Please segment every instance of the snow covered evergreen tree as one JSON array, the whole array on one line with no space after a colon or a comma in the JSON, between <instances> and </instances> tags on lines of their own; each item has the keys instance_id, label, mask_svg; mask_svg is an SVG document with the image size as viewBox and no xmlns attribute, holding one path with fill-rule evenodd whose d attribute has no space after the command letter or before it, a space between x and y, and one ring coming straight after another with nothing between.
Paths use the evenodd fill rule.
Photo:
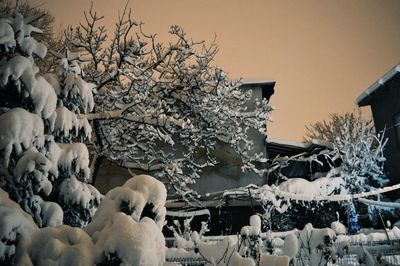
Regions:
<instances>
[{"instance_id":1,"label":"snow covered evergreen tree","mask_svg":"<svg viewBox=\"0 0 400 266\"><path fill-rule=\"evenodd\" d=\"M70 74L75 67L65 63L70 59L67 52L66 57L60 61L61 74L68 78L68 82L58 80L54 75L42 73L35 63L36 58L44 58L48 52L46 46L35 39L36 34L42 33L41 29L34 27L31 23L41 18L42 14L37 14L31 17L25 17L16 9L9 17L0 19L0 89L1 93L0 104L1 109L0 122L0 187L9 193L11 199L15 201L27 212L31 214L36 224L40 227L60 225L64 223L76 226L85 226L90 220L102 197L94 187L86 183L89 177L89 154L85 144L76 141L90 138L91 130L87 120L77 116L81 112L88 112L93 108L93 104L89 105L91 90L84 90L93 87L81 79L78 73ZM64 107L67 97L70 104Z\"/></svg>"},{"instance_id":2,"label":"snow covered evergreen tree","mask_svg":"<svg viewBox=\"0 0 400 266\"><path fill-rule=\"evenodd\" d=\"M172 189L182 196L192 195L189 185L195 182L202 168L218 163L212 154L218 143L230 145L242 160L242 170L255 170L262 175L263 171L256 168L256 163L265 161L262 154L251 154L253 144L247 133L250 128L258 129L262 134L266 134L266 125L270 108L266 100L259 99L254 102L254 111L247 110L246 103L250 100L251 92L239 89L240 81L232 81L222 69L211 65L218 50L216 43L208 44L191 40L180 26L172 26L170 32L173 42L166 45L157 42L155 35L145 34L142 30L142 25L135 22L131 17L130 11L126 7L116 24L115 32L111 34L110 45L105 48L106 28L100 25L102 18L92 10L85 14L86 23L78 28L67 32L71 47L82 49L89 57L90 64L87 65L87 79L99 84L94 113L86 114L87 119L94 122L95 150L98 158L104 157L124 167L143 172L150 172L170 185Z\"/></svg>"}]
</instances>

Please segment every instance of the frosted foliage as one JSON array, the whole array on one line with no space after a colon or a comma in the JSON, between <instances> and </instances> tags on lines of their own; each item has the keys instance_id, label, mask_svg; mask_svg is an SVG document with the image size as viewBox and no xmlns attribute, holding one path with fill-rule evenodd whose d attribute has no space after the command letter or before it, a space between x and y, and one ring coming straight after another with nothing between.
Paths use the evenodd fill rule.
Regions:
<instances>
[{"instance_id":1,"label":"frosted foliage","mask_svg":"<svg viewBox=\"0 0 400 266\"><path fill-rule=\"evenodd\" d=\"M66 144L61 143L51 142L49 146L49 157L53 163L58 166L59 170L68 172L75 176L82 176L83 180L88 180L90 175L89 162L89 153L87 148L84 144L80 143L76 143Z\"/></svg>"},{"instance_id":2,"label":"frosted foliage","mask_svg":"<svg viewBox=\"0 0 400 266\"><path fill-rule=\"evenodd\" d=\"M95 187L92 186L92 185L81 182L74 177L66 179L62 182L60 189L60 194L63 198L65 202L70 202L81 206L86 209L90 208L93 203L100 204L102 197ZM94 210L93 213L94 215Z\"/></svg>"},{"instance_id":3,"label":"frosted foliage","mask_svg":"<svg viewBox=\"0 0 400 266\"><path fill-rule=\"evenodd\" d=\"M199 240L195 240L196 247L200 250L199 251L206 260L210 262L214 261L220 265L224 265L228 262L230 254L237 250L238 246L238 238L235 236L226 236L223 240L213 243L203 242Z\"/></svg>"},{"instance_id":4,"label":"frosted foliage","mask_svg":"<svg viewBox=\"0 0 400 266\"><path fill-rule=\"evenodd\" d=\"M43 44L42 44L37 41L32 37L25 37L21 42L21 50L24 51L27 56L31 56L35 53L38 57L43 58L46 56L47 52L47 47Z\"/></svg>"},{"instance_id":5,"label":"frosted foliage","mask_svg":"<svg viewBox=\"0 0 400 266\"><path fill-rule=\"evenodd\" d=\"M52 190L52 183L53 179L58 177L58 173L57 166L54 166L50 160L46 158L43 154L39 152L35 148L28 149L18 161L14 169L14 178L15 182L25 185L29 182L34 189L34 193L38 193L42 190L45 195L49 195Z\"/></svg>"},{"instance_id":6,"label":"frosted foliage","mask_svg":"<svg viewBox=\"0 0 400 266\"><path fill-rule=\"evenodd\" d=\"M0 47L2 47L5 52L8 52L14 49L16 42L14 36L14 32L12 27L10 24L10 20L2 18L1 20L0 18Z\"/></svg>"},{"instance_id":7,"label":"frosted foliage","mask_svg":"<svg viewBox=\"0 0 400 266\"><path fill-rule=\"evenodd\" d=\"M8 198L8 194L4 190L0 189L0 263L9 259L14 255L18 242L21 237L25 237L33 233L38 229L31 216L24 212L17 203Z\"/></svg>"},{"instance_id":8,"label":"frosted foliage","mask_svg":"<svg viewBox=\"0 0 400 266\"><path fill-rule=\"evenodd\" d=\"M367 191L371 190L371 187L380 187L386 184L388 180L383 171L383 164L386 159L384 158L383 151L386 143L383 135L376 137L373 127L369 126L366 120L362 120L361 125L354 129L351 128L355 125L347 124L344 127L344 137L336 137L333 144L334 148L334 152L333 156L340 159L342 162L338 169L333 169L327 176L341 176L346 182L346 187L353 192Z\"/></svg>"},{"instance_id":9,"label":"frosted foliage","mask_svg":"<svg viewBox=\"0 0 400 266\"><path fill-rule=\"evenodd\" d=\"M167 192L165 187L163 183L152 177L148 175L138 175L125 182L125 183L122 187L128 188L135 191L141 193L143 197L145 202L153 205L153 211L156 215L155 221L161 229L164 224L166 210L164 206L167 196Z\"/></svg>"},{"instance_id":10,"label":"frosted foliage","mask_svg":"<svg viewBox=\"0 0 400 266\"><path fill-rule=\"evenodd\" d=\"M45 119L48 119L52 115L56 108L57 102L57 96L55 92L53 87L41 76L37 76L35 86L32 90L31 94L31 98L34 106L34 112L40 115Z\"/></svg>"},{"instance_id":11,"label":"frosted foliage","mask_svg":"<svg viewBox=\"0 0 400 266\"><path fill-rule=\"evenodd\" d=\"M79 133L85 138L89 140L91 136L92 130L87 118L83 117L84 118L78 118L76 114L72 112L64 106L59 106L55 111L49 119L50 129L53 133L59 137L62 136L68 139L73 136L77 137Z\"/></svg>"},{"instance_id":12,"label":"frosted foliage","mask_svg":"<svg viewBox=\"0 0 400 266\"><path fill-rule=\"evenodd\" d=\"M23 239L17 254L17 265L62 265L64 266L75 265L89 266L94 265L94 257L93 253L94 247L91 239L82 229L70 227L65 225L54 228L43 228L28 237Z\"/></svg>"},{"instance_id":13,"label":"frosted foliage","mask_svg":"<svg viewBox=\"0 0 400 266\"><path fill-rule=\"evenodd\" d=\"M63 224L63 211L61 207L57 203L48 201L44 201L41 197L37 195L31 196L23 202L25 206L24 205L25 210L31 214L34 220L39 227L54 226L58 226Z\"/></svg>"},{"instance_id":14,"label":"frosted foliage","mask_svg":"<svg viewBox=\"0 0 400 266\"><path fill-rule=\"evenodd\" d=\"M134 191L128 188L121 187L117 187L109 191L106 195L103 202L99 207L95 215L94 216L99 218L94 220L89 227L100 227L107 219L111 217L113 213L122 212L121 207L124 203L127 207L126 214L131 216L134 221L139 222L141 215L146 203L143 196L140 192ZM91 230L88 226L88 230ZM97 228L92 230L98 230Z\"/></svg>"},{"instance_id":15,"label":"frosted foliage","mask_svg":"<svg viewBox=\"0 0 400 266\"><path fill-rule=\"evenodd\" d=\"M57 102L57 96L53 87L41 76L35 76L39 69L34 65L33 60L22 56L15 56L3 65L0 68L0 73L1 77L0 81L0 85L4 86L7 85L10 78L14 83L20 93L21 91L21 81L25 86L26 91L30 94L32 102L34 106L34 112L46 119L54 112Z\"/></svg>"},{"instance_id":16,"label":"frosted foliage","mask_svg":"<svg viewBox=\"0 0 400 266\"><path fill-rule=\"evenodd\" d=\"M129 216L123 213L114 213L110 218L110 223L106 225L99 231L93 233L92 238L95 244L96 263L105 262L112 257L116 257L121 260L121 265L155 266L162 265L165 260L165 240L163 235L153 220L145 216L140 222L136 222Z\"/></svg>"},{"instance_id":17,"label":"frosted foliage","mask_svg":"<svg viewBox=\"0 0 400 266\"><path fill-rule=\"evenodd\" d=\"M76 133L77 135L79 125L79 121L75 113L74 113L70 111L65 107L62 106L57 108L54 114L50 119L50 128L53 133L57 135L63 134L64 136L69 137L70 132L72 131Z\"/></svg>"},{"instance_id":18,"label":"frosted foliage","mask_svg":"<svg viewBox=\"0 0 400 266\"><path fill-rule=\"evenodd\" d=\"M79 106L81 110L85 113L91 112L93 110L94 106L93 92L92 91L95 87L95 85L91 83L86 82L80 77L73 73L70 73L65 80L65 85L62 91L64 96L74 101L79 100L80 102Z\"/></svg>"},{"instance_id":19,"label":"frosted foliage","mask_svg":"<svg viewBox=\"0 0 400 266\"><path fill-rule=\"evenodd\" d=\"M44 134L43 136L44 127L42 119L36 115L28 112L20 108L14 108L0 116L0 128L2 129L0 132L0 150L3 150L4 161L4 165L8 167L10 156L13 151L18 155L22 154L23 149L27 149L31 147L36 147L41 148L44 144Z\"/></svg>"},{"instance_id":20,"label":"frosted foliage","mask_svg":"<svg viewBox=\"0 0 400 266\"><path fill-rule=\"evenodd\" d=\"M165 205L165 203L167 196L167 192L165 187L163 183L151 176L147 175L137 175L132 178L126 181L123 186L139 192L142 194L146 202L153 204L155 209L157 209Z\"/></svg>"},{"instance_id":21,"label":"frosted foliage","mask_svg":"<svg viewBox=\"0 0 400 266\"><path fill-rule=\"evenodd\" d=\"M31 93L33 88L36 87L36 79L35 75L40 70L34 65L33 60L22 56L15 56L8 61L0 67L0 74L1 78L0 81L0 85L3 86L7 85L10 79L16 84L20 93L21 90L21 85L19 79L24 84L29 93Z\"/></svg>"},{"instance_id":22,"label":"frosted foliage","mask_svg":"<svg viewBox=\"0 0 400 266\"><path fill-rule=\"evenodd\" d=\"M252 90L241 89L241 80L231 80L222 68L212 65L213 60L218 50L216 43L207 44L201 41L193 41L180 26L172 26L169 32L173 41L168 44L159 43L155 35L144 34L133 20L128 10L117 21L114 33L110 41L98 15L92 10L85 24L71 32L71 46L83 49L82 55L90 58L92 64L88 64L86 74L92 80L100 80L96 97L96 113L87 115L100 122L96 128L99 141L107 144L100 147L102 152L107 158L124 167L153 172L155 176L166 179L176 193L186 199L195 201L196 192L190 187L200 176L203 168L213 166L218 163L214 151L220 144L232 148L239 159L239 168L244 171L249 170L261 175L267 170L262 165L266 162L265 153L254 153L254 143L250 138L250 131L261 132L260 138L266 135L266 126L271 109L267 99L255 99L252 95ZM66 77L67 91L71 90L76 81L75 74L70 71L71 75ZM63 60L60 73L68 72L73 59ZM118 36L130 36L133 38L125 41Z\"/></svg>"},{"instance_id":23,"label":"frosted foliage","mask_svg":"<svg viewBox=\"0 0 400 266\"><path fill-rule=\"evenodd\" d=\"M313 228L312 224L307 224L304 229L299 232L299 240L301 244L301 255L306 258L310 258L310 265L326 265L327 261L326 262L324 251L321 247L327 246L326 247L336 239L336 234L332 229L328 228L321 228L323 229ZM334 255L336 251L332 249L328 251Z\"/></svg>"},{"instance_id":24,"label":"frosted foliage","mask_svg":"<svg viewBox=\"0 0 400 266\"><path fill-rule=\"evenodd\" d=\"M17 44L23 53L28 56L35 54L41 58L44 58L47 52L46 46L38 42L30 36L32 32L42 33L41 30L33 26L26 23L22 15L17 12L13 18L3 19L0 20L0 47L6 52L11 52L16 48Z\"/></svg>"},{"instance_id":25,"label":"frosted foliage","mask_svg":"<svg viewBox=\"0 0 400 266\"><path fill-rule=\"evenodd\" d=\"M85 229L92 237L96 247L96 262L109 263L114 260L121 261L122 265L162 265L165 259L165 241L160 229L161 229L165 218L165 203L166 193L164 185L152 177L144 175L134 177L129 180L121 187L114 188L108 192L99 207L92 220ZM157 209L152 211L157 211L155 221L147 217L141 218L142 211L147 203L156 203ZM129 182L132 180L137 180L134 182Z\"/></svg>"}]
</instances>

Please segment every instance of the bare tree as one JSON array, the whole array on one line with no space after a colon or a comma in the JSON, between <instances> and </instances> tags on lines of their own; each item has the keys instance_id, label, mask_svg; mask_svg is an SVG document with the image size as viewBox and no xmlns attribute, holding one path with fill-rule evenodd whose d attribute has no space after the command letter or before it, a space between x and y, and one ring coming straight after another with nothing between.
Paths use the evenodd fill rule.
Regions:
<instances>
[{"instance_id":1,"label":"bare tree","mask_svg":"<svg viewBox=\"0 0 400 266\"><path fill-rule=\"evenodd\" d=\"M365 126L368 131L372 134L374 134L374 127L372 119L365 119L362 115L360 110L357 111L342 113L334 113L329 115L329 119L320 122L313 123L305 127L307 131L305 138L306 141L313 139L319 139L334 143L335 138L345 139L343 138L350 136L354 139L357 139L359 133L358 129Z\"/></svg>"},{"instance_id":2,"label":"bare tree","mask_svg":"<svg viewBox=\"0 0 400 266\"><path fill-rule=\"evenodd\" d=\"M266 121L271 110L266 100L259 99L253 104L257 107L250 111L246 106L251 96L251 91L240 90L240 81L231 81L223 69L213 66L212 62L219 49L213 41L209 46L203 41L195 41L189 38L184 30L178 26L172 26L169 32L174 42L166 44L156 42L156 35L144 34L141 23L133 21L130 10L125 7L116 24L116 29L106 44L106 28L100 24L102 17L92 10L85 14L86 21L77 28L68 30L65 35L71 50L78 49L88 63L85 70L88 79L98 84L97 89L95 112L85 115L87 119L93 122L96 139L93 146L97 157L104 157L124 167L148 171L165 180L181 195L193 194L187 185L195 182L202 168L213 165L217 163L212 153L218 143L224 143L233 147L242 160L242 170L254 169L262 175L263 171L255 169L255 162L260 161L265 162L264 154L251 154L253 144L247 133L250 128L257 128L262 134L266 134Z\"/></svg>"}]
</instances>

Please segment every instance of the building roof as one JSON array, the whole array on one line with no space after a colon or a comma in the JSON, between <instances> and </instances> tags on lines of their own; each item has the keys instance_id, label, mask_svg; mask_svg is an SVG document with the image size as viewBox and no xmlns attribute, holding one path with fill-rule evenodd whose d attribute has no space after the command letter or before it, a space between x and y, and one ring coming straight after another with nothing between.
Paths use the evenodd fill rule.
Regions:
<instances>
[{"instance_id":1,"label":"building roof","mask_svg":"<svg viewBox=\"0 0 400 266\"><path fill-rule=\"evenodd\" d=\"M269 101L271 96L274 94L274 87L276 83L276 81L269 79L244 79L242 82L242 83L241 87L252 88L261 87L262 93L262 97L267 99Z\"/></svg>"},{"instance_id":2,"label":"building roof","mask_svg":"<svg viewBox=\"0 0 400 266\"><path fill-rule=\"evenodd\" d=\"M390 80L395 77L395 76L400 74L400 64L398 64L390 70L377 81L374 83L368 88L359 96L357 98L355 102L359 107L370 105L372 97L377 91L383 89L385 84Z\"/></svg>"},{"instance_id":3,"label":"building roof","mask_svg":"<svg viewBox=\"0 0 400 266\"><path fill-rule=\"evenodd\" d=\"M317 151L324 149L333 149L332 143L320 140L313 139L306 143L302 142L290 141L286 140L274 139L267 139L266 141L268 157L271 159L279 155L280 157L287 156L292 156L297 155L303 153L307 153L311 154Z\"/></svg>"}]
</instances>

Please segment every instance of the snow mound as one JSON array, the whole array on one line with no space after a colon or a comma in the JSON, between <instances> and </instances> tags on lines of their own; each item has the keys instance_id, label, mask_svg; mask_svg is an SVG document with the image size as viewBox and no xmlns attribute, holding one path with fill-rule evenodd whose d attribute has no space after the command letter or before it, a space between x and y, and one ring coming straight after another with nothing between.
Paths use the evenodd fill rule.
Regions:
<instances>
[{"instance_id":1,"label":"snow mound","mask_svg":"<svg viewBox=\"0 0 400 266\"><path fill-rule=\"evenodd\" d=\"M291 259L295 258L298 252L299 248L299 244L298 237L294 234L296 233L290 233L285 237L283 246L282 247L282 254L286 255L287 256Z\"/></svg>"},{"instance_id":2,"label":"snow mound","mask_svg":"<svg viewBox=\"0 0 400 266\"><path fill-rule=\"evenodd\" d=\"M152 211L156 214L155 220L158 226L162 228L165 220L166 210L164 206L166 201L167 196L167 192L165 187L163 183L152 177L148 175L136 175L136 176L126 181L122 187L131 189L132 190L137 191L142 194L143 197L146 204L151 204L153 207Z\"/></svg>"},{"instance_id":3,"label":"snow mound","mask_svg":"<svg viewBox=\"0 0 400 266\"><path fill-rule=\"evenodd\" d=\"M229 265L234 266L254 266L256 265L255 261L251 258L243 258L236 250L232 255L229 262Z\"/></svg>"},{"instance_id":4,"label":"snow mound","mask_svg":"<svg viewBox=\"0 0 400 266\"><path fill-rule=\"evenodd\" d=\"M333 229L335 231L336 235L343 235L347 234L347 230L345 226L346 225L344 225L338 221L335 221L331 223L331 229Z\"/></svg>"},{"instance_id":5,"label":"snow mound","mask_svg":"<svg viewBox=\"0 0 400 266\"><path fill-rule=\"evenodd\" d=\"M8 195L4 190L0 189L0 264L12 258L15 253L18 242L21 237L26 237L34 232L38 229L31 216L22 210L18 204L10 199L9 199Z\"/></svg>"},{"instance_id":6,"label":"snow mound","mask_svg":"<svg viewBox=\"0 0 400 266\"><path fill-rule=\"evenodd\" d=\"M119 261L123 265L146 265L153 266L162 265L165 260L165 240L163 235L152 219L145 217L139 222L135 222L131 217L120 212L113 215L109 224L104 226L101 230L93 233L92 237L95 243L96 263L108 263L111 261Z\"/></svg>"},{"instance_id":7,"label":"snow mound","mask_svg":"<svg viewBox=\"0 0 400 266\"><path fill-rule=\"evenodd\" d=\"M63 225L55 228L42 228L23 240L18 249L17 258L17 265L63 265L67 266L72 265L85 265L89 266L94 265L94 257L93 253L94 247L90 237L81 229Z\"/></svg>"},{"instance_id":8,"label":"snow mound","mask_svg":"<svg viewBox=\"0 0 400 266\"><path fill-rule=\"evenodd\" d=\"M290 258L287 256L281 256L264 254L261 257L260 261L260 265L265 266L288 266L290 262Z\"/></svg>"},{"instance_id":9,"label":"snow mound","mask_svg":"<svg viewBox=\"0 0 400 266\"><path fill-rule=\"evenodd\" d=\"M14 108L9 111L1 115L0 116L0 128L2 129L0 132L0 150L3 150L4 160L4 165L8 166L11 153L14 151L17 155L21 154L23 149L28 149L31 147L36 147L41 148L44 144L44 127L42 119L38 116L27 111L21 108Z\"/></svg>"}]
</instances>

